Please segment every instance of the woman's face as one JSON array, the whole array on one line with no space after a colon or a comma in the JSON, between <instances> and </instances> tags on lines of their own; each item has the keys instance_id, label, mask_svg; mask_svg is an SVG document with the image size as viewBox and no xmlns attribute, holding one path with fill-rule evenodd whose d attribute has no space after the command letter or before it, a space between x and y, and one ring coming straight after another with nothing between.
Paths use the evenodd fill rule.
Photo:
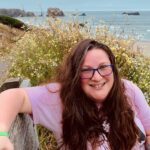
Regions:
<instances>
[{"instance_id":1,"label":"woman's face","mask_svg":"<svg viewBox=\"0 0 150 150\"><path fill-rule=\"evenodd\" d=\"M107 96L113 85L114 81L114 76L112 70L112 66L109 66L111 63L106 52L101 49L93 49L89 51L88 51L86 55L83 63L81 69L81 85L83 90L87 96L88 96L96 102L103 102ZM93 70L91 69L95 69L93 75ZM103 75L100 75L101 74Z\"/></svg>"}]
</instances>

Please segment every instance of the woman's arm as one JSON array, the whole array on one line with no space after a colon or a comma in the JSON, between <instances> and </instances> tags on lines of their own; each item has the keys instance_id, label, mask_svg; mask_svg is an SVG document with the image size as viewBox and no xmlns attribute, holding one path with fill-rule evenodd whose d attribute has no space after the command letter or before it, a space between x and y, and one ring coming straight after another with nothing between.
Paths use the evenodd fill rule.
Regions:
<instances>
[{"instance_id":1,"label":"woman's arm","mask_svg":"<svg viewBox=\"0 0 150 150\"><path fill-rule=\"evenodd\" d=\"M147 102L142 91L135 85L133 83L133 89L132 89L134 92L134 98L133 103L134 101L135 108L137 112L137 114L143 125L145 130L146 136L146 144L149 145L147 149L148 150L150 150L150 107Z\"/></svg>"},{"instance_id":2,"label":"woman's arm","mask_svg":"<svg viewBox=\"0 0 150 150\"><path fill-rule=\"evenodd\" d=\"M31 104L26 93L24 89L18 88L14 89L10 89L5 91L1 93L0 94L0 132L8 132L12 123L15 119L16 115L19 113L32 113ZM0 136L0 150L6 148L2 146L8 146L6 144L7 143L9 143L8 138L3 136ZM3 145L2 144L3 142Z\"/></svg>"}]
</instances>

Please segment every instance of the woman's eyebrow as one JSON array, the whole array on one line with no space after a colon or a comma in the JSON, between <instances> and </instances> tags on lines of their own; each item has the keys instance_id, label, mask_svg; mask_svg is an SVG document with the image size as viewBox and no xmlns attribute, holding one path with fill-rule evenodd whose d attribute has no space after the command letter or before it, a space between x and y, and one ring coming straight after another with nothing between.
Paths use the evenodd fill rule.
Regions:
<instances>
[{"instance_id":1,"label":"woman's eyebrow","mask_svg":"<svg viewBox=\"0 0 150 150\"><path fill-rule=\"evenodd\" d=\"M112 63L109 62L103 62L98 65L107 65Z\"/></svg>"},{"instance_id":2,"label":"woman's eyebrow","mask_svg":"<svg viewBox=\"0 0 150 150\"><path fill-rule=\"evenodd\" d=\"M85 65L81 68L84 69L88 69L89 67L89 69L93 68L97 68L92 66L88 64L86 65ZM108 62L101 62L103 63L98 63L100 64L96 67L98 67L102 65L107 65L112 63Z\"/></svg>"},{"instance_id":3,"label":"woman's eyebrow","mask_svg":"<svg viewBox=\"0 0 150 150\"><path fill-rule=\"evenodd\" d=\"M88 64L86 64L81 67L83 68L92 68L92 65Z\"/></svg>"},{"instance_id":4,"label":"woman's eyebrow","mask_svg":"<svg viewBox=\"0 0 150 150\"><path fill-rule=\"evenodd\" d=\"M93 69L93 67L89 66L84 66L80 69Z\"/></svg>"}]
</instances>

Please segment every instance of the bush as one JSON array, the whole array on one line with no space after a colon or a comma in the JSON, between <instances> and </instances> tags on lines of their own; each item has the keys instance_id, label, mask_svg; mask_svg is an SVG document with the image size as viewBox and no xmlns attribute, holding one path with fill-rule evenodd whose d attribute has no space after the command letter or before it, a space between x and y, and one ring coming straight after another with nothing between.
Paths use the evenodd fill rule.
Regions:
<instances>
[{"instance_id":1,"label":"bush","mask_svg":"<svg viewBox=\"0 0 150 150\"><path fill-rule=\"evenodd\" d=\"M26 24L25 24L21 21L19 20L8 16L0 15L0 23L7 25L11 27L18 28L19 29L26 30L28 28Z\"/></svg>"},{"instance_id":2,"label":"bush","mask_svg":"<svg viewBox=\"0 0 150 150\"><path fill-rule=\"evenodd\" d=\"M55 69L61 62L65 54L69 52L70 48L83 38L81 33L77 29L72 27L74 25L68 24L68 28L66 28L65 32L60 29L58 22L54 24L51 24L51 28L49 29L40 29L36 28L31 31L27 32L27 34L18 42L16 47L15 49L18 53L16 58L17 58L14 63L11 72L11 76L29 77L27 78L31 79L31 81L32 85L36 85L46 81L50 79L54 76L55 72Z\"/></svg>"}]
</instances>

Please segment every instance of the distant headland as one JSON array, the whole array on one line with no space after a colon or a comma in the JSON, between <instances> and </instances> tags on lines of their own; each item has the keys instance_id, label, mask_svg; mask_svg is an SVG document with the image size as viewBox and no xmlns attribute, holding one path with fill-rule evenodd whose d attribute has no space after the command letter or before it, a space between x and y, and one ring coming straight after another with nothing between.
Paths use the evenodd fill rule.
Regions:
<instances>
[{"instance_id":1,"label":"distant headland","mask_svg":"<svg viewBox=\"0 0 150 150\"><path fill-rule=\"evenodd\" d=\"M11 17L32 17L36 16L34 13L34 12L22 10L20 9L10 9L0 8L0 15L3 15ZM63 16L64 16L64 12L58 8L49 8L48 7L46 16L50 17ZM44 15L43 14L42 11L40 16Z\"/></svg>"},{"instance_id":2,"label":"distant headland","mask_svg":"<svg viewBox=\"0 0 150 150\"><path fill-rule=\"evenodd\" d=\"M36 15L32 12L28 11L27 12L23 10L19 9L0 9L0 15L3 15L13 17L29 17L34 16Z\"/></svg>"}]
</instances>

